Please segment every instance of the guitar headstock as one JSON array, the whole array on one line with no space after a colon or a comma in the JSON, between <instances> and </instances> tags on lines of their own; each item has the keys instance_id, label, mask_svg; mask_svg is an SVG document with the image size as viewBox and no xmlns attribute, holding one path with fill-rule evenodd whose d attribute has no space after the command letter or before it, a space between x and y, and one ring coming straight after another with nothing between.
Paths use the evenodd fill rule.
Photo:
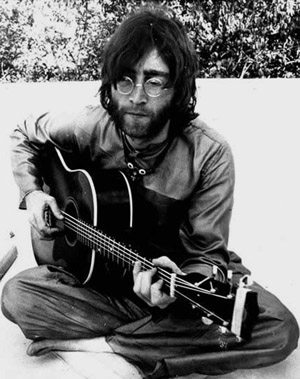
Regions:
<instances>
[{"instance_id":1,"label":"guitar headstock","mask_svg":"<svg viewBox=\"0 0 300 379\"><path fill-rule=\"evenodd\" d=\"M250 339L252 328L258 314L257 293L251 290L249 284L241 280L238 286L234 285L229 274L228 280L224 282L218 280L214 277L207 277L198 273L193 273L177 279L176 284L176 296L188 301L194 311L198 311L207 323L213 322L225 327L242 339Z\"/></svg>"}]
</instances>

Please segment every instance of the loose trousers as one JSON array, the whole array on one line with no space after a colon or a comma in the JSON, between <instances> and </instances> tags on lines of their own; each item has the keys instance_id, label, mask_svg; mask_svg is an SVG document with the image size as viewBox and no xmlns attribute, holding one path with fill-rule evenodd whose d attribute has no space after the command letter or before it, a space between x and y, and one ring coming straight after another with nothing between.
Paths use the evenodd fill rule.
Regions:
<instances>
[{"instance_id":1,"label":"loose trousers","mask_svg":"<svg viewBox=\"0 0 300 379\"><path fill-rule=\"evenodd\" d=\"M65 339L92 338L104 336L114 352L120 354L131 362L139 366L147 378L165 378L178 375L187 375L194 372L209 375L224 374L239 369L263 367L283 360L296 348L299 334L297 322L289 310L272 294L257 284L254 284L254 290L258 292L259 315L250 340L245 342L239 342L235 335L214 324L205 326L200 317L191 314L183 315L168 309L154 312L135 297L112 296L81 285L75 277L60 268L52 266L39 266L20 273L5 284L2 297L2 311L7 318L18 325L28 339Z\"/></svg>"}]
</instances>

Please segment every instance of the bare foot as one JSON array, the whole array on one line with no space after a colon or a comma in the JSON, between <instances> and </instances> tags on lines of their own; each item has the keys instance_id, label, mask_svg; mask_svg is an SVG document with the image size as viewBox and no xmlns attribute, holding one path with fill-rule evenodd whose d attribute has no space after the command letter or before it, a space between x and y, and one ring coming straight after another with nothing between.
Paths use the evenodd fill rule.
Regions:
<instances>
[{"instance_id":1,"label":"bare foot","mask_svg":"<svg viewBox=\"0 0 300 379\"><path fill-rule=\"evenodd\" d=\"M30 344L27 349L27 355L32 356L39 356L44 355L48 353L53 350L54 350L50 340L42 340L38 341L35 341Z\"/></svg>"},{"instance_id":2,"label":"bare foot","mask_svg":"<svg viewBox=\"0 0 300 379\"><path fill-rule=\"evenodd\" d=\"M106 342L104 337L97 337L99 338L87 339L58 340L44 339L45 340L34 341L30 344L27 350L27 354L30 356L39 356L44 355L52 351L74 351L97 352L114 352Z\"/></svg>"}]
</instances>

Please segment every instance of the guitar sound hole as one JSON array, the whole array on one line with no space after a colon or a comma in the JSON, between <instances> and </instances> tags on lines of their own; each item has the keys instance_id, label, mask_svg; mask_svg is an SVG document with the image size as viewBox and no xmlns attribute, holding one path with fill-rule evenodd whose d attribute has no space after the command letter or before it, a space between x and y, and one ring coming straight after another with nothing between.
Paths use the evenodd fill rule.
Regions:
<instances>
[{"instance_id":1,"label":"guitar sound hole","mask_svg":"<svg viewBox=\"0 0 300 379\"><path fill-rule=\"evenodd\" d=\"M77 237L76 228L78 228L78 226L77 222L79 218L79 212L78 207L74 199L70 198L68 198L66 204L65 211L67 214L65 224L65 237L67 244L74 247L77 241Z\"/></svg>"}]
</instances>

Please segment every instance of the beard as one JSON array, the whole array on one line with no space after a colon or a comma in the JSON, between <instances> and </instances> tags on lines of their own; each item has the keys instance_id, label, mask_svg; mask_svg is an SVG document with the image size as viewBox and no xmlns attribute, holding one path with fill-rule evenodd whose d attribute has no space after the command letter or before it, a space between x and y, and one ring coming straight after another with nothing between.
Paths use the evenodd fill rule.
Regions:
<instances>
[{"instance_id":1,"label":"beard","mask_svg":"<svg viewBox=\"0 0 300 379\"><path fill-rule=\"evenodd\" d=\"M110 108L110 114L118 129L124 132L128 137L139 139L147 139L155 137L165 126L171 115L171 107L169 103L155 112L144 107L130 106L132 107L121 107L115 99L111 99Z\"/></svg>"}]
</instances>

